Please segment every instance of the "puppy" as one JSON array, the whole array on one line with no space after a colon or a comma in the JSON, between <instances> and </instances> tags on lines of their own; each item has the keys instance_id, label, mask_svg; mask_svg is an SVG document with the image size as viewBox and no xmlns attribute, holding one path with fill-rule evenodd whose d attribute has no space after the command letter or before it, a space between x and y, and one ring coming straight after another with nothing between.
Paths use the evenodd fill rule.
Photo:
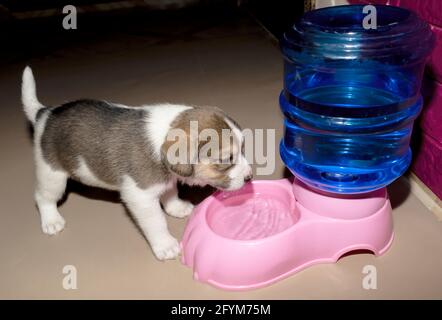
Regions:
<instances>
[{"instance_id":1,"label":"puppy","mask_svg":"<svg viewBox=\"0 0 442 320\"><path fill-rule=\"evenodd\" d=\"M193 205L178 198L176 183L180 180L188 184L209 185L220 189L233 190L241 188L252 176L251 168L244 156L242 133L238 125L219 109L168 104L134 107L94 100L78 100L55 107L46 107L39 102L36 95L35 81L31 69L26 66L22 80L22 100L25 114L34 127L34 154L36 170L36 181L35 200L40 213L43 232L52 236L65 227L65 221L58 211L56 202L64 195L67 179L71 178L87 185L119 191L122 199L135 218L158 260L173 259L179 254L180 248L178 241L169 233L163 209L169 215L180 218L192 213ZM219 149L211 148L204 157L199 153L206 144L199 140L200 134L208 130L215 131L220 138L226 130L232 133L228 143L219 143ZM176 161L173 150L180 150L186 161ZM198 124L197 131L191 129L194 123Z\"/></svg>"}]
</instances>

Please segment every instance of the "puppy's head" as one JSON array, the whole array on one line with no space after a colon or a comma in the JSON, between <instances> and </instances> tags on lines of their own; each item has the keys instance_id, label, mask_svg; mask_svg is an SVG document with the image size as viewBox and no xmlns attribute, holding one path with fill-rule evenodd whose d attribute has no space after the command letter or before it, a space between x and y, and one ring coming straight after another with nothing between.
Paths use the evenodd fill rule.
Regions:
<instances>
[{"instance_id":1,"label":"puppy's head","mask_svg":"<svg viewBox=\"0 0 442 320\"><path fill-rule=\"evenodd\" d=\"M214 108L194 108L182 112L173 122L161 149L161 155L162 161L171 172L187 183L201 185L210 185L216 188L226 190L235 190L240 188L252 178L252 170L244 155L244 138L240 127L220 109Z\"/></svg>"}]
</instances>

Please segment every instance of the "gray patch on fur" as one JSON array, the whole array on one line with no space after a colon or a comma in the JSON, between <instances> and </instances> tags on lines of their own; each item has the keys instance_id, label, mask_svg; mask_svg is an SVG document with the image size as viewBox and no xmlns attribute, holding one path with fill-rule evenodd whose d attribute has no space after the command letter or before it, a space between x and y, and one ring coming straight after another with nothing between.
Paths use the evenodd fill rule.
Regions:
<instances>
[{"instance_id":1,"label":"gray patch on fur","mask_svg":"<svg viewBox=\"0 0 442 320\"><path fill-rule=\"evenodd\" d=\"M164 182L170 178L170 174L164 165L152 159L153 149L146 134L146 125L145 118L148 114L147 110L134 108L121 108L106 102L94 100L76 100L51 109L41 141L41 146L44 158L54 169L60 169L66 171L75 179L75 172L79 165L78 156L82 157L93 174L99 179L108 184L117 186L121 184L124 175L130 176L140 188L145 188L152 184Z\"/></svg>"}]
</instances>

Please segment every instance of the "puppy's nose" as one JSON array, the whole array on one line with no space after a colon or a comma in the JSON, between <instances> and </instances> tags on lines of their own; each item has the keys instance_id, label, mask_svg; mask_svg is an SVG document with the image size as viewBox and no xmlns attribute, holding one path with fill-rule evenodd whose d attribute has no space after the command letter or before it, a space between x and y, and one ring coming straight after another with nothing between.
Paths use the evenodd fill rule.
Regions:
<instances>
[{"instance_id":1,"label":"puppy's nose","mask_svg":"<svg viewBox=\"0 0 442 320\"><path fill-rule=\"evenodd\" d=\"M253 177L253 174L250 174L244 177L244 181L247 182L251 181Z\"/></svg>"}]
</instances>

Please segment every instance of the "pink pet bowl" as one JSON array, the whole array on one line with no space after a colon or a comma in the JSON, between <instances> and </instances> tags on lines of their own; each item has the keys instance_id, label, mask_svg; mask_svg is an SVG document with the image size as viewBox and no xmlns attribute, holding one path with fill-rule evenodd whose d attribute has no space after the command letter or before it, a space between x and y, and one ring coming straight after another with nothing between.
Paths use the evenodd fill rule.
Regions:
<instances>
[{"instance_id":1,"label":"pink pet bowl","mask_svg":"<svg viewBox=\"0 0 442 320\"><path fill-rule=\"evenodd\" d=\"M228 290L244 290L267 286L316 263L335 262L344 254L359 249L369 250L378 255L383 254L391 244L393 237L391 207L385 188L362 195L333 195L321 194L310 189L297 180L293 183L288 179L253 181L240 190L232 192L218 192L206 199L196 207L187 224L181 244L183 252L182 262L193 269L195 279Z\"/></svg>"}]
</instances>

